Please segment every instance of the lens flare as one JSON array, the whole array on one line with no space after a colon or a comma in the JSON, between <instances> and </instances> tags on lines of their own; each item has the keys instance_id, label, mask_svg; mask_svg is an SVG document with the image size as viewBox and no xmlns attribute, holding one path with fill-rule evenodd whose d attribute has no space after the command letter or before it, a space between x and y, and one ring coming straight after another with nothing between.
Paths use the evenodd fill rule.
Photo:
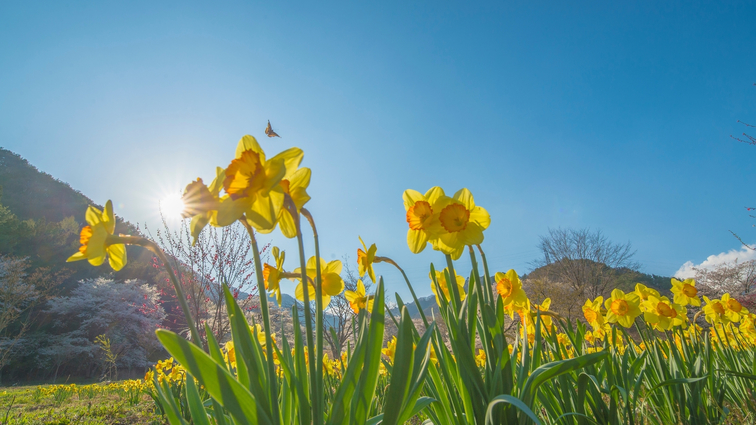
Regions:
<instances>
[{"instance_id":1,"label":"lens flare","mask_svg":"<svg viewBox=\"0 0 756 425\"><path fill-rule=\"evenodd\" d=\"M173 194L167 196L160 201L160 210L162 214L165 218L172 219L181 219L181 215L184 209L184 204L179 194Z\"/></svg>"}]
</instances>

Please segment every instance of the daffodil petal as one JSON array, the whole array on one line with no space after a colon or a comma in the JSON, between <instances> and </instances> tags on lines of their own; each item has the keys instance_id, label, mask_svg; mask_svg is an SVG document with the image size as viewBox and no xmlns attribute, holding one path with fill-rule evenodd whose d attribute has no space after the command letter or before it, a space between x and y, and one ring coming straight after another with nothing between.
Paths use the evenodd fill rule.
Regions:
<instances>
[{"instance_id":1,"label":"daffodil petal","mask_svg":"<svg viewBox=\"0 0 756 425\"><path fill-rule=\"evenodd\" d=\"M236 159L241 158L242 154L245 150L250 150L255 152L259 154L261 160L264 164L265 160L265 154L263 150L257 141L253 136L249 135L245 135L240 140L237 146L235 155Z\"/></svg>"},{"instance_id":2,"label":"daffodil petal","mask_svg":"<svg viewBox=\"0 0 756 425\"><path fill-rule=\"evenodd\" d=\"M127 263L127 255L126 246L123 244L115 244L107 247L106 250L108 254L109 263L113 270L118 271L122 269Z\"/></svg>"},{"instance_id":3,"label":"daffodil petal","mask_svg":"<svg viewBox=\"0 0 756 425\"><path fill-rule=\"evenodd\" d=\"M411 189L407 189L403 194L403 198L405 209L408 209L413 206L416 202L425 200L424 196L419 192Z\"/></svg>"},{"instance_id":4,"label":"daffodil petal","mask_svg":"<svg viewBox=\"0 0 756 425\"><path fill-rule=\"evenodd\" d=\"M72 262L87 259L86 255L81 252L79 252L77 251L76 253L69 257L66 261L67 262Z\"/></svg>"},{"instance_id":5,"label":"daffodil petal","mask_svg":"<svg viewBox=\"0 0 756 425\"><path fill-rule=\"evenodd\" d=\"M421 230L415 230L409 229L407 235L407 242L409 247L411 251L416 254L422 252L425 248L427 244L428 240L428 235Z\"/></svg>"}]
</instances>

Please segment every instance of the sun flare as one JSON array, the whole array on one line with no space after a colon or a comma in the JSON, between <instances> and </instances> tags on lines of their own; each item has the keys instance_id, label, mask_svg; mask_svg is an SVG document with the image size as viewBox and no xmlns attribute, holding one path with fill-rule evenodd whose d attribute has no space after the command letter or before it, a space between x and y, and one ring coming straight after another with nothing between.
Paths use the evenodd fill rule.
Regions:
<instances>
[{"instance_id":1,"label":"sun flare","mask_svg":"<svg viewBox=\"0 0 756 425\"><path fill-rule=\"evenodd\" d=\"M182 213L184 209L184 204L182 200L180 195L176 193L167 196L160 201L160 210L163 216L168 219L180 219Z\"/></svg>"}]
</instances>

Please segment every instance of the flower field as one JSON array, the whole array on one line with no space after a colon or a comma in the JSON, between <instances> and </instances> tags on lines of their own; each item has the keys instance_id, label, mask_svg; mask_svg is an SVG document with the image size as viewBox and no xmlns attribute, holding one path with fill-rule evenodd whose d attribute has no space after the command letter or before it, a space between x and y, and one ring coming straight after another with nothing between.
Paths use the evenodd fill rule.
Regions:
<instances>
[{"instance_id":1,"label":"flower field","mask_svg":"<svg viewBox=\"0 0 756 425\"><path fill-rule=\"evenodd\" d=\"M427 283L435 295L440 317L427 317L420 309L421 323L412 320L402 298L396 297L399 315L386 308L386 287L375 268L392 266L402 272L415 305L419 305L413 285L396 262L360 240L358 266L360 278L372 281L376 292L368 294L362 281L345 295L353 309L357 341L345 347L340 358L330 359L325 351L323 317L332 297L344 292L341 261L324 261L320 256L315 219L306 208L311 170L300 166L304 152L294 147L268 158L254 137L244 136L227 168L217 167L215 180L208 186L200 179L187 185L184 195L184 218L190 218L194 238L208 225L223 227L239 221L247 229L254 257L260 300L274 294L280 303L281 287L291 280L302 306L293 305L294 337L272 333L267 303L261 303L261 323L249 322L230 290L224 293L232 333L221 342L192 318L179 285L162 252L153 242L141 237L114 234L115 220L110 200L103 211L90 206L85 217L90 225L81 230L81 247L68 261L87 260L96 267L107 259L116 271L127 263L125 244L139 245L153 251L166 266L184 312L190 340L167 330L157 330L157 337L172 357L159 363L133 390L108 390L130 402L138 399L137 393L148 394L170 424L397 424L406 422L444 424L674 424L745 423L755 421L756 360L754 316L729 293L718 299L700 298L694 280L671 280L668 296L638 283L632 293L617 289L584 303L582 322L570 322L549 310L550 299L537 304L528 299L518 273L490 268L483 247L485 230L492 224L489 213L475 201L469 190L463 188L450 197L439 186L422 193L410 189L403 193L409 250L417 254L429 246L439 253L440 268L431 263ZM275 264L262 264L257 243L257 235L272 233L277 227L285 238L296 238L299 250L294 266L287 266L285 253L274 247ZM394 323L398 334L384 345L385 322ZM471 270L459 270L454 262L469 254ZM516 332L504 332L511 320L516 322ZM65 388L50 390L52 394L67 394ZM312 255L305 254L305 245L314 247Z\"/></svg>"}]
</instances>

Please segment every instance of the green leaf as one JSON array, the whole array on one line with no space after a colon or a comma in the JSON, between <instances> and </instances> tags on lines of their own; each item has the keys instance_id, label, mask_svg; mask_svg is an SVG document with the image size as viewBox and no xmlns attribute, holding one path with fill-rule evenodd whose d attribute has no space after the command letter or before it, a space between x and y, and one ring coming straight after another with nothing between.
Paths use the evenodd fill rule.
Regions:
<instances>
[{"instance_id":1,"label":"green leaf","mask_svg":"<svg viewBox=\"0 0 756 425\"><path fill-rule=\"evenodd\" d=\"M355 397L351 402L350 423L364 423L367 419L368 415L375 391L381 359L381 350L383 342L385 309L384 308L384 283L382 278L380 278L376 291L374 304L370 322L370 328L367 335L366 348L362 372L355 391Z\"/></svg>"},{"instance_id":2,"label":"green leaf","mask_svg":"<svg viewBox=\"0 0 756 425\"><path fill-rule=\"evenodd\" d=\"M552 362L541 366L534 371L527 380L523 389L522 394L523 400L528 406L532 406L538 387L545 382L550 380L562 374L578 370L585 367L596 363L606 358L611 354L607 351L584 355L576 358Z\"/></svg>"},{"instance_id":3,"label":"green leaf","mask_svg":"<svg viewBox=\"0 0 756 425\"><path fill-rule=\"evenodd\" d=\"M413 362L412 360L414 340L412 330L413 324L406 307L403 307L401 311L402 315L397 337L397 344L395 353L393 370L391 372L390 383L385 400L384 406L390 406L384 413L383 423L389 425L393 425L397 424L401 413L401 408L394 408L402 406L404 400L408 398L408 393L413 370Z\"/></svg>"},{"instance_id":4,"label":"green leaf","mask_svg":"<svg viewBox=\"0 0 756 425\"><path fill-rule=\"evenodd\" d=\"M538 425L540 425L540 422L535 414L523 401L511 395L504 394L493 398L491 402L488 405L486 415L486 425L491 424L493 425L493 409L496 404L503 403L511 404L527 415L530 419Z\"/></svg>"},{"instance_id":5,"label":"green leaf","mask_svg":"<svg viewBox=\"0 0 756 425\"><path fill-rule=\"evenodd\" d=\"M261 410L255 397L224 368L198 347L176 334L159 328L156 332L157 337L169 353L192 375L205 387L209 394L223 406L239 424L271 424L270 418Z\"/></svg>"},{"instance_id":6,"label":"green leaf","mask_svg":"<svg viewBox=\"0 0 756 425\"><path fill-rule=\"evenodd\" d=\"M185 388L187 400L193 424L196 425L210 425L205 408L198 391L193 377L189 374L187 374L185 382Z\"/></svg>"}]
</instances>

